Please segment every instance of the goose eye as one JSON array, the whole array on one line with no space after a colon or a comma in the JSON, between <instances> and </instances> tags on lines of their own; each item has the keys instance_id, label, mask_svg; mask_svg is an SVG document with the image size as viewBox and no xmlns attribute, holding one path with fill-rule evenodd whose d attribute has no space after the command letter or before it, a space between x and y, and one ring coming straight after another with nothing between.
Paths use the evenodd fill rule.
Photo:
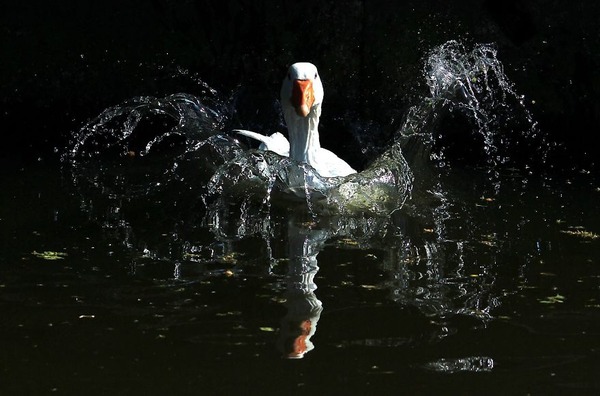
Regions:
<instances>
[{"instance_id":1,"label":"goose eye","mask_svg":"<svg viewBox=\"0 0 600 396\"><path fill-rule=\"evenodd\" d=\"M315 79L319 78L318 77L318 75L316 72L314 78Z\"/></svg>"}]
</instances>

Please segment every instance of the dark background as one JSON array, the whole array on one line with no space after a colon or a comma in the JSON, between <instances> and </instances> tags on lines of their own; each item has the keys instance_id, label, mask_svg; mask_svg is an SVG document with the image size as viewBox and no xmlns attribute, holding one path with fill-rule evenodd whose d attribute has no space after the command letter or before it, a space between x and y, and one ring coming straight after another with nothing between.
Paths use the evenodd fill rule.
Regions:
<instances>
[{"instance_id":1,"label":"dark background","mask_svg":"<svg viewBox=\"0 0 600 396\"><path fill-rule=\"evenodd\" d=\"M277 97L283 70L293 61L308 60L318 65L326 85L329 117L349 115L370 123L395 123L416 97L427 92L421 67L428 50L449 40L494 43L507 73L545 133L565 150L551 160L557 168L595 168L595 146L589 142L598 131L600 116L598 67L600 54L600 3L593 1L510 0L422 1L343 0L329 1L282 1L270 0L204 1L157 0L151 1L54 2L6 1L0 4L0 127L3 135L1 153L4 158L38 161L56 158L55 147L63 147L69 134L107 107L136 96L185 92L199 95L206 91L203 82L216 89L223 98L239 90L263 93L243 104L259 112Z\"/></svg>"}]
</instances>

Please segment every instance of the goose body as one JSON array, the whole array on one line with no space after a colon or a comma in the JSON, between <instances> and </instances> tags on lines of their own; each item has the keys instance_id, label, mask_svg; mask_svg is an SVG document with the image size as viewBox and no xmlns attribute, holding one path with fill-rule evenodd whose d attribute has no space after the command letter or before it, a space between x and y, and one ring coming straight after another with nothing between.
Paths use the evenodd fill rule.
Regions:
<instances>
[{"instance_id":1,"label":"goose body","mask_svg":"<svg viewBox=\"0 0 600 396\"><path fill-rule=\"evenodd\" d=\"M235 130L239 134L261 141L260 149L269 150L283 156L288 156L296 161L309 164L321 177L334 177L347 176L356 172L350 165L329 150L322 148L320 144L318 126L324 94L323 86L317 69L313 64L306 62L299 62L290 66L287 74L282 83L281 92L281 102L284 118L288 129L289 141L279 132L268 136L245 130Z\"/></svg>"}]
</instances>

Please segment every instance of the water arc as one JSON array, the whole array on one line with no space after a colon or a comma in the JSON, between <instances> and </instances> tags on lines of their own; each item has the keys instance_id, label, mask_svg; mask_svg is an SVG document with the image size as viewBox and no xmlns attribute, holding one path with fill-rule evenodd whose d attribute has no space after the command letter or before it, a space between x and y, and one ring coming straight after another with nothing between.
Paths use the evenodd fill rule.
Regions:
<instances>
[{"instance_id":1,"label":"water arc","mask_svg":"<svg viewBox=\"0 0 600 396\"><path fill-rule=\"evenodd\" d=\"M250 150L226 129L231 120L227 105L214 94L199 98L188 94L174 94L163 98L149 97L134 98L107 109L76 132L64 158L77 171L85 168L95 158L110 155L114 157L156 157L161 145L176 146L180 149L161 159L166 163L160 186L185 179L205 203L227 200L267 203L275 191L291 191L306 198L306 205L309 210L324 213L386 215L401 208L413 193L414 181L429 177L422 171L434 161L443 162L444 151L433 152L432 148L439 139L438 123L450 112L459 112L469 119L477 136L483 141L484 154L491 168L508 161L509 143L516 140L499 126L506 124L507 118L518 119L526 128L525 138L539 137L536 125L504 71L493 45L477 44L470 50L457 41L450 41L433 49L426 55L422 72L430 92L421 98L406 112L402 125L396 132L390 145L361 172L344 177L323 178L309 166L271 153ZM153 129L144 120L154 120Z\"/></svg>"}]
</instances>

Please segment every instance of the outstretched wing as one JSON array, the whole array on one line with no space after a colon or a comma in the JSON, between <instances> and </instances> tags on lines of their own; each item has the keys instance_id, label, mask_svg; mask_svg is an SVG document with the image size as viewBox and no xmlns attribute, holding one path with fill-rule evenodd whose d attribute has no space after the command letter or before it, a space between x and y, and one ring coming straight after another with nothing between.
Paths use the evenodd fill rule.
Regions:
<instances>
[{"instance_id":1,"label":"outstretched wing","mask_svg":"<svg viewBox=\"0 0 600 396\"><path fill-rule=\"evenodd\" d=\"M269 136L264 135L251 131L247 130L235 129L234 132L238 133L238 134L252 138L261 142L260 149L274 152L282 156L289 156L289 150L290 146L288 141L283 134L277 132Z\"/></svg>"}]
</instances>

